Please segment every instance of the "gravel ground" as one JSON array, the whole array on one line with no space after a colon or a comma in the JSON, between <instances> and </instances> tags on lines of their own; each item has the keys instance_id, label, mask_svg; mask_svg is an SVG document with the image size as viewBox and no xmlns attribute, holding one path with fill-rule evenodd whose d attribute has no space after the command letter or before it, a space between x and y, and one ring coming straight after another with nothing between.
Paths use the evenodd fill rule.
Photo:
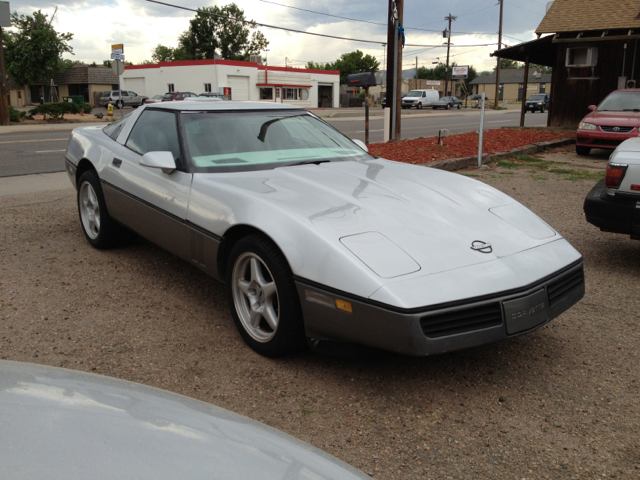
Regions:
<instances>
[{"instance_id":1,"label":"gravel ground","mask_svg":"<svg viewBox=\"0 0 640 480\"><path fill-rule=\"evenodd\" d=\"M92 249L83 237L77 216L73 189L0 198L0 357L99 373L159 387L222 406L282 430L332 454L379 479L445 479L640 478L640 380L639 375L640 243L623 236L601 232L584 222L582 202L608 158L602 153L582 160L567 150L544 155L556 168L582 171L573 175L530 168L485 167L463 171L515 197L560 231L584 255L587 287L586 297L567 313L532 334L483 347L426 358L381 354L375 358L343 359L306 352L278 360L262 358L245 346L236 332L226 306L223 287L190 266L144 241L112 252Z\"/></svg>"}]
</instances>

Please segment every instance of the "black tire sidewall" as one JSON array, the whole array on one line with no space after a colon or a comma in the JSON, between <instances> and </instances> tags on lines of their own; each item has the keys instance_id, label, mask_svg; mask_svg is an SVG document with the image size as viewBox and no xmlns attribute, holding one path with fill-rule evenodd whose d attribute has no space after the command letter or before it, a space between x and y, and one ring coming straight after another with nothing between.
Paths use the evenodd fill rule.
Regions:
<instances>
[{"instance_id":1,"label":"black tire sidewall","mask_svg":"<svg viewBox=\"0 0 640 480\"><path fill-rule=\"evenodd\" d=\"M239 240L232 248L228 260L225 278L228 302L232 317L237 328L244 341L256 352L267 357L278 357L302 349L306 344L302 314L299 298L291 270L284 256L273 242L262 234L253 234ZM236 261L245 252L250 252L258 256L268 268L276 285L279 304L279 314L278 327L274 336L266 342L260 342L254 339L245 329L237 313L233 296L233 273Z\"/></svg>"}]
</instances>

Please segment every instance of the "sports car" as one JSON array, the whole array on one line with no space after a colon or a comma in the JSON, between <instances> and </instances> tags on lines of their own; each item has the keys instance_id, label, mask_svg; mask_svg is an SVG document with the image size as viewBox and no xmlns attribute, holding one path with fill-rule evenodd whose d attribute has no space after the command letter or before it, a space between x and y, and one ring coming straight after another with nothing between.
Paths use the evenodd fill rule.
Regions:
<instances>
[{"instance_id":1,"label":"sports car","mask_svg":"<svg viewBox=\"0 0 640 480\"><path fill-rule=\"evenodd\" d=\"M582 256L556 231L508 195L466 176L370 156L364 143L350 139L308 111L291 105L242 102L170 102L145 105L108 127L92 126L74 129L68 144L65 167L76 191L80 222L88 243L98 248L114 247L128 241L135 232L225 283L232 317L245 342L262 355L276 356L323 342L345 342L419 356L479 345L533 331L566 310L584 296Z\"/></svg>"}]
</instances>

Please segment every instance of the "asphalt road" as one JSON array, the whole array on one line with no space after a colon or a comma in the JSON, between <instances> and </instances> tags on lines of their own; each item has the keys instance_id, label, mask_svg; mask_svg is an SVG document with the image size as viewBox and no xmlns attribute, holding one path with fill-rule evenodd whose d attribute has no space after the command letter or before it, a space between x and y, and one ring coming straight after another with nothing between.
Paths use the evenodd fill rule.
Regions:
<instances>
[{"instance_id":1,"label":"asphalt road","mask_svg":"<svg viewBox=\"0 0 640 480\"><path fill-rule=\"evenodd\" d=\"M67 131L26 132L22 133L0 135L0 177L47 173L64 171L64 155L72 124ZM440 129L447 129L453 134L479 130L479 112L447 112L447 115L434 115L432 119L424 115L402 117L402 138L406 139L422 137L437 136ZM348 118L334 119L329 118L325 120L351 138L365 141L364 120ZM519 126L520 112L509 113L489 114L485 117L485 129L499 128L505 126ZM383 118L375 118L370 121L370 143L383 142ZM526 114L526 126L546 125L547 114ZM123 113L128 114L130 109L125 109Z\"/></svg>"}]
</instances>

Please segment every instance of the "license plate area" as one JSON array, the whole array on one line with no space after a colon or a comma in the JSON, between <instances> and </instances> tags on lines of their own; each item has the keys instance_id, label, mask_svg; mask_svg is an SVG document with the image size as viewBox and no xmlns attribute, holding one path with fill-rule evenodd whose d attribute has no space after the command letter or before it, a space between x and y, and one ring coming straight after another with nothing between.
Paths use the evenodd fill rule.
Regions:
<instances>
[{"instance_id":1,"label":"license plate area","mask_svg":"<svg viewBox=\"0 0 640 480\"><path fill-rule=\"evenodd\" d=\"M514 300L504 301L503 306L505 314L507 333L510 335L529 330L549 320L549 311L546 291L542 289L534 293Z\"/></svg>"}]
</instances>

